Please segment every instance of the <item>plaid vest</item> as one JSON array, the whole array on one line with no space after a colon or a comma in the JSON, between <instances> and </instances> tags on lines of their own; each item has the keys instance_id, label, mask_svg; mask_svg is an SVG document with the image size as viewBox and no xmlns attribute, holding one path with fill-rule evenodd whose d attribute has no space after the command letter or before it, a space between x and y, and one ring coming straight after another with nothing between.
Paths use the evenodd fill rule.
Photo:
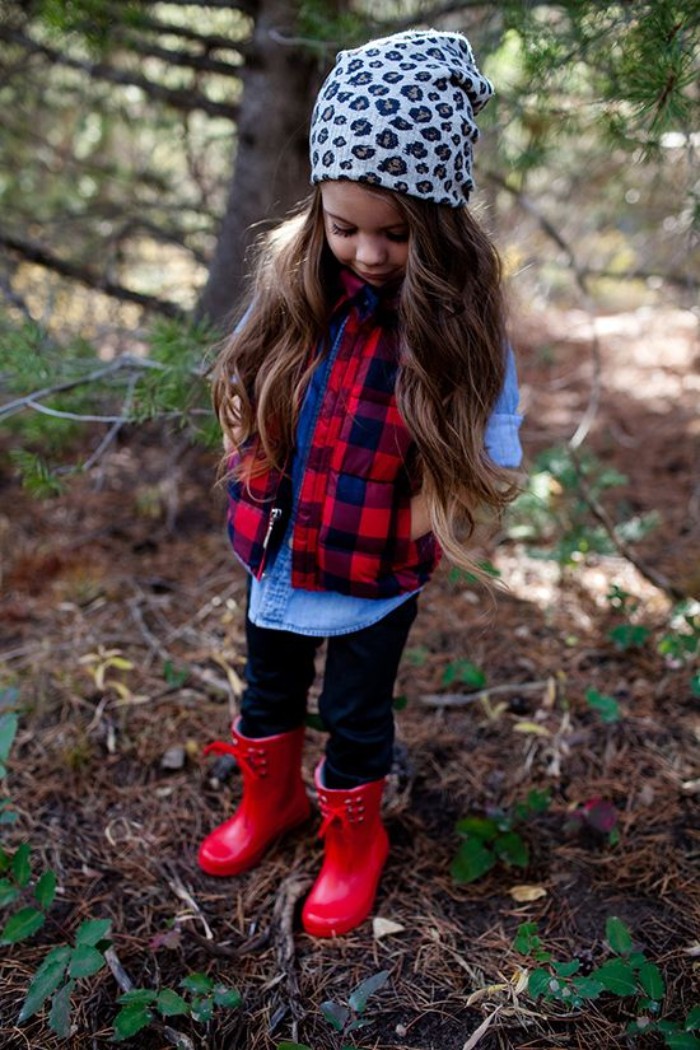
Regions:
<instances>
[{"instance_id":1,"label":"plaid vest","mask_svg":"<svg viewBox=\"0 0 700 1050\"><path fill-rule=\"evenodd\" d=\"M438 562L441 553L432 533L412 541L410 502L419 485L412 465L416 449L396 404L395 389L399 352L395 312L370 292L375 308L367 313L366 285L347 271L341 271L344 293L336 307L331 324L338 341L314 424L310 446L297 452L306 457L298 491L294 493L295 514L292 535L292 587L314 591L332 591L364 598L387 598L416 590L428 580ZM261 578L267 559L284 534L292 499L290 477L273 468L246 482L235 480L229 486L228 530L234 551L251 573ZM255 439L237 454L238 462L253 464L259 451Z\"/></svg>"}]
</instances>

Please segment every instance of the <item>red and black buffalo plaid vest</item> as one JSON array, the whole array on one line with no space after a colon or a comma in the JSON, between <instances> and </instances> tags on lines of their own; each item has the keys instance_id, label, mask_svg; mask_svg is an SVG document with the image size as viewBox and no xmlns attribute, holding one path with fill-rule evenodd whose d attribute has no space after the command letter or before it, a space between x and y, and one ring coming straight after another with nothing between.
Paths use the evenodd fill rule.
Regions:
<instances>
[{"instance_id":1,"label":"red and black buffalo plaid vest","mask_svg":"<svg viewBox=\"0 0 700 1050\"><path fill-rule=\"evenodd\" d=\"M245 482L246 464L253 464L258 451L256 439L235 455L238 479L229 484L228 528L234 552L254 576L262 577L267 560L284 532L293 501L294 513L292 533L292 587L314 591L332 591L370 599L391 597L416 590L428 580L440 559L440 549L432 533L412 541L410 501L419 486L415 465L415 445L398 410L395 393L399 348L395 309L373 295L375 309L367 312L366 286L347 270L340 273L344 291L330 321L334 354L307 449L296 450L306 457L298 491L291 494L288 476L273 468Z\"/></svg>"}]
</instances>

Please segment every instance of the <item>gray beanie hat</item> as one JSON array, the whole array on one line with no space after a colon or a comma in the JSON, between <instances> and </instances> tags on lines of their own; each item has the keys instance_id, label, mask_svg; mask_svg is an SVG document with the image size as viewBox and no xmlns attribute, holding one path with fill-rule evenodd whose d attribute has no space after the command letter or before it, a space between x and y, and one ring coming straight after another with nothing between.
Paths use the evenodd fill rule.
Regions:
<instances>
[{"instance_id":1,"label":"gray beanie hat","mask_svg":"<svg viewBox=\"0 0 700 1050\"><path fill-rule=\"evenodd\" d=\"M312 116L310 140L312 183L342 179L384 187L391 190L454 207L464 206L474 185L472 174L472 147L479 134L473 117L494 94L492 83L479 72L468 39L460 33L429 30L404 32L372 41L356 49L341 51L317 98Z\"/></svg>"}]
</instances>

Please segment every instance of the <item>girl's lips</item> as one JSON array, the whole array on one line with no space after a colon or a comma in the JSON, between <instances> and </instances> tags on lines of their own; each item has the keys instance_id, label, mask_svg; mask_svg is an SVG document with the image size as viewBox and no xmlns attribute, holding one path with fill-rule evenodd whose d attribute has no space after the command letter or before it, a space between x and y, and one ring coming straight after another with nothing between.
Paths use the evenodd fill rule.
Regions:
<instances>
[{"instance_id":1,"label":"girl's lips","mask_svg":"<svg viewBox=\"0 0 700 1050\"><path fill-rule=\"evenodd\" d=\"M369 283L378 282L383 283L395 277L393 271L385 273L368 273L356 270L357 275L363 280Z\"/></svg>"}]
</instances>

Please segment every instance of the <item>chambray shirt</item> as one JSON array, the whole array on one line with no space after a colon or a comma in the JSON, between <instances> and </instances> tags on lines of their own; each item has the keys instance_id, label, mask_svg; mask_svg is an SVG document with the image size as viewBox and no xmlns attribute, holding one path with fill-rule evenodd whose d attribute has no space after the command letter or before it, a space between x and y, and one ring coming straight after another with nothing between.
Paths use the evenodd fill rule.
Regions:
<instances>
[{"instance_id":1,"label":"chambray shirt","mask_svg":"<svg viewBox=\"0 0 700 1050\"><path fill-rule=\"evenodd\" d=\"M297 429L297 443L291 466L293 505L285 534L276 552L270 554L262 580L252 578L247 614L256 626L318 637L327 637L349 633L368 627L377 622L417 592L406 593L387 599L367 599L330 592L310 591L293 588L291 583L292 537L307 453L322 400L328 376L342 339L344 319L331 334L331 350L314 372L302 404ZM514 355L509 348L504 385L485 430L485 448L492 460L502 467L515 468L519 466L522 454L518 433L522 418L518 413L519 393ZM378 294L369 284L361 291L360 310L364 317L377 307Z\"/></svg>"}]
</instances>

